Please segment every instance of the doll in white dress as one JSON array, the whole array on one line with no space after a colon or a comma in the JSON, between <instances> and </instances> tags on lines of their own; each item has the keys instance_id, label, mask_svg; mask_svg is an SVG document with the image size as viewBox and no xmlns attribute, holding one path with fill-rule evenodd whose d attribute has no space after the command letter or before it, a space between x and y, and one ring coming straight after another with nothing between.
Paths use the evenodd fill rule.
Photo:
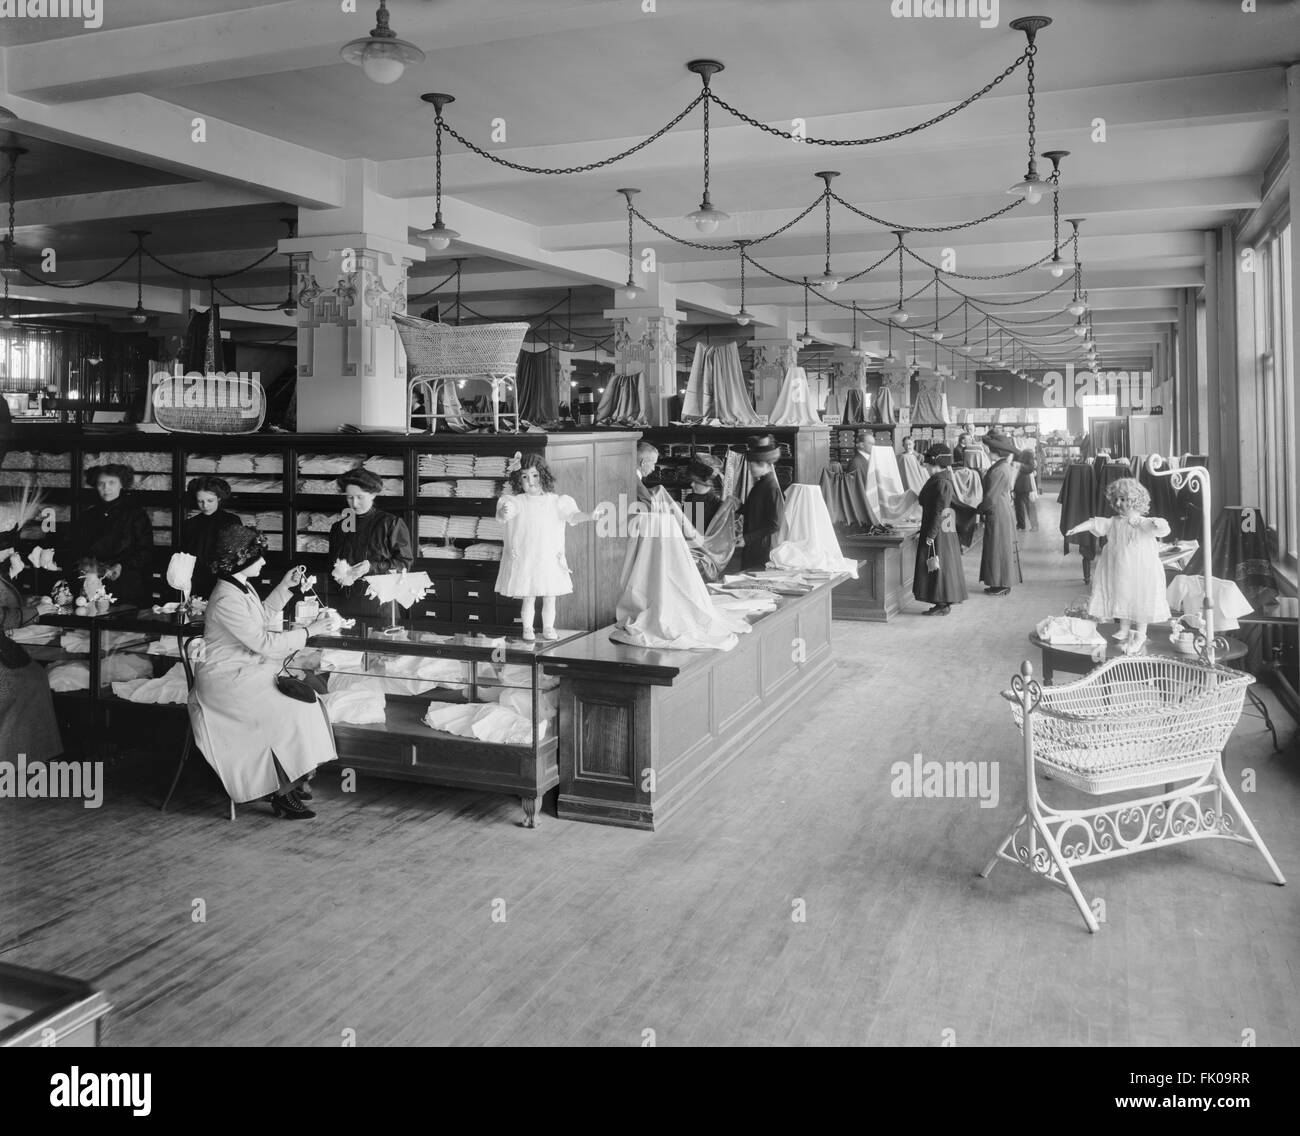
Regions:
<instances>
[{"instance_id":1,"label":"doll in white dress","mask_svg":"<svg viewBox=\"0 0 1300 1136\"><path fill-rule=\"evenodd\" d=\"M1121 643L1126 654L1139 654L1145 642L1148 623L1170 620L1171 614L1166 597L1165 576L1158 554L1157 539L1169 535L1170 526L1163 518L1146 516L1151 504L1149 492L1134 478L1121 478L1107 486L1106 497L1115 513L1114 517L1093 517L1069 530L1066 536L1087 532L1107 540L1094 569L1089 614L1103 620L1118 619L1119 629L1115 636Z\"/></svg>"},{"instance_id":2,"label":"doll in white dress","mask_svg":"<svg viewBox=\"0 0 1300 1136\"><path fill-rule=\"evenodd\" d=\"M495 591L522 600L522 638L535 640L534 622L536 598L541 597L543 639L552 640L559 638L555 626L556 597L573 593L572 581L565 553L566 527L597 519L604 510L601 506L590 514L581 513L572 496L556 494L553 474L539 453L518 457L497 505L496 516L505 526L504 548Z\"/></svg>"}]
</instances>

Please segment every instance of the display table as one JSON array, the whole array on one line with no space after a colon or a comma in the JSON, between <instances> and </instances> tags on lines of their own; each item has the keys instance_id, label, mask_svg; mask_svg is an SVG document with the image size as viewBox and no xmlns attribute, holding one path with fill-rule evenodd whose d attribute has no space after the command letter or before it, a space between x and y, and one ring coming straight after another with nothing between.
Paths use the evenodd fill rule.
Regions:
<instances>
[{"instance_id":1,"label":"display table","mask_svg":"<svg viewBox=\"0 0 1300 1136\"><path fill-rule=\"evenodd\" d=\"M1093 659L1094 647L1083 645L1055 645L1042 640L1035 632L1029 635L1030 643L1042 650L1043 682L1051 683L1057 669L1069 674L1085 675L1106 660L1123 657L1124 653L1119 643L1112 636L1119 626L1116 622L1098 624L1098 630L1106 639L1105 658ZM1144 653L1148 655L1195 660L1196 656L1180 651L1170 643L1170 628L1164 624L1149 626ZM1238 639L1227 638L1228 648L1216 654L1217 663L1225 665L1246 655L1246 645Z\"/></svg>"},{"instance_id":2,"label":"display table","mask_svg":"<svg viewBox=\"0 0 1300 1136\"><path fill-rule=\"evenodd\" d=\"M611 641L608 627L553 648L543 658L544 671L559 676L559 781L558 814L561 818L654 830L728 764L808 696L831 667L831 600L834 588L847 578L837 575L801 596L783 598L775 611L753 620L753 628L732 651L666 651L631 647Z\"/></svg>"},{"instance_id":3,"label":"display table","mask_svg":"<svg viewBox=\"0 0 1300 1136\"><path fill-rule=\"evenodd\" d=\"M847 580L835 590L832 609L834 619L886 622L895 617L911 597L919 529L904 529L893 535L837 534L842 555L859 563L858 580Z\"/></svg>"},{"instance_id":4,"label":"display table","mask_svg":"<svg viewBox=\"0 0 1300 1136\"><path fill-rule=\"evenodd\" d=\"M83 982L47 972L0 962L0 1047L91 1047L99 1045L103 1019L112 1007L102 993Z\"/></svg>"}]
</instances>

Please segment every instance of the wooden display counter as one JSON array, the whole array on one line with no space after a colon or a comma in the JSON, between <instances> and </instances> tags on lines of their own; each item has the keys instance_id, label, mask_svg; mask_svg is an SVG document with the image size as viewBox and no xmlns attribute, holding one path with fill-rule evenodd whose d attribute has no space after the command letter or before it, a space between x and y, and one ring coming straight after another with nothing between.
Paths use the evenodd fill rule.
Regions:
<instances>
[{"instance_id":1,"label":"wooden display counter","mask_svg":"<svg viewBox=\"0 0 1300 1136\"><path fill-rule=\"evenodd\" d=\"M858 580L848 580L834 591L833 619L889 622L911 598L918 536L918 530L904 530L895 535L874 536L837 534L842 555L859 563Z\"/></svg>"},{"instance_id":2,"label":"wooden display counter","mask_svg":"<svg viewBox=\"0 0 1300 1136\"><path fill-rule=\"evenodd\" d=\"M84 982L52 973L0 962L0 1047L35 1047L82 1048L100 1045L104 1018L112 1008L104 994Z\"/></svg>"},{"instance_id":3,"label":"wooden display counter","mask_svg":"<svg viewBox=\"0 0 1300 1136\"><path fill-rule=\"evenodd\" d=\"M544 656L543 669L559 676L559 781L558 814L561 818L653 830L806 697L831 667L831 596L844 577L836 577L800 597L783 598L777 610L757 619L732 651L662 651L625 646L611 641L608 627L553 649Z\"/></svg>"}]
</instances>

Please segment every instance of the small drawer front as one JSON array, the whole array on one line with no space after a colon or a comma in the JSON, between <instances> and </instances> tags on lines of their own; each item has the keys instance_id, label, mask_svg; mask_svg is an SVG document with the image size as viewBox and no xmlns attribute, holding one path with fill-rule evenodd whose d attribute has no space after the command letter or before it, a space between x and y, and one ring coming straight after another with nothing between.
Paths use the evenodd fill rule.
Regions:
<instances>
[{"instance_id":1,"label":"small drawer front","mask_svg":"<svg viewBox=\"0 0 1300 1136\"><path fill-rule=\"evenodd\" d=\"M495 623L496 609L494 604L481 604L461 603L452 605L452 620L459 623L491 625Z\"/></svg>"},{"instance_id":2,"label":"small drawer front","mask_svg":"<svg viewBox=\"0 0 1300 1136\"><path fill-rule=\"evenodd\" d=\"M521 605L517 600L505 603L497 603L495 620L498 625L505 627L522 625Z\"/></svg>"},{"instance_id":3,"label":"small drawer front","mask_svg":"<svg viewBox=\"0 0 1300 1136\"><path fill-rule=\"evenodd\" d=\"M452 618L452 609L453 605L449 602L431 602L425 601L418 607L418 614L426 618L441 622L450 622Z\"/></svg>"},{"instance_id":4,"label":"small drawer front","mask_svg":"<svg viewBox=\"0 0 1300 1136\"><path fill-rule=\"evenodd\" d=\"M451 581L451 598L453 602L459 603L482 604L494 604L496 595L493 581L473 579L458 578Z\"/></svg>"}]
</instances>

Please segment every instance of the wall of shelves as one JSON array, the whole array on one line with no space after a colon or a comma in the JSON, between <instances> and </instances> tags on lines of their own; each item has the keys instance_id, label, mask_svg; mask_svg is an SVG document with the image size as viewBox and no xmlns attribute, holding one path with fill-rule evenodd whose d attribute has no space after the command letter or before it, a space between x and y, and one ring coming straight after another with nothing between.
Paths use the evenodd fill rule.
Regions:
<instances>
[{"instance_id":1,"label":"wall of shelves","mask_svg":"<svg viewBox=\"0 0 1300 1136\"><path fill-rule=\"evenodd\" d=\"M154 602L179 598L164 584L165 569L189 510L184 489L190 478L207 472L227 479L235 493L227 506L266 533L269 544L267 577L284 572L293 563L305 563L318 578L318 591L328 602L332 588L326 543L329 525L342 514L342 494L321 492L343 470L362 463L385 479L387 492L377 497L376 506L404 520L419 554L413 568L429 573L434 591L411 613L459 626L510 629L518 620L519 603L494 593L497 573L502 534L494 521L495 497L482 495L483 484L466 486L471 495L456 496L460 481L503 482L505 462L517 452L543 452L555 475L557 492L571 494L585 512L601 501L635 500L635 432L613 431L510 435L456 434L248 435L228 438L202 435L75 431L49 426L17 426L0 459L0 484L14 487L34 478L58 521L53 535L31 527L23 537L56 548L67 574L72 575L69 551L82 509L95 500L82 475L103 454L132 465L150 487L131 493L155 521ZM557 623L586 631L613 622L626 538L586 524L569 528L567 551L575 592L558 600ZM434 496L420 489L431 484L452 484L451 496ZM456 476L435 472L450 463Z\"/></svg>"}]
</instances>

